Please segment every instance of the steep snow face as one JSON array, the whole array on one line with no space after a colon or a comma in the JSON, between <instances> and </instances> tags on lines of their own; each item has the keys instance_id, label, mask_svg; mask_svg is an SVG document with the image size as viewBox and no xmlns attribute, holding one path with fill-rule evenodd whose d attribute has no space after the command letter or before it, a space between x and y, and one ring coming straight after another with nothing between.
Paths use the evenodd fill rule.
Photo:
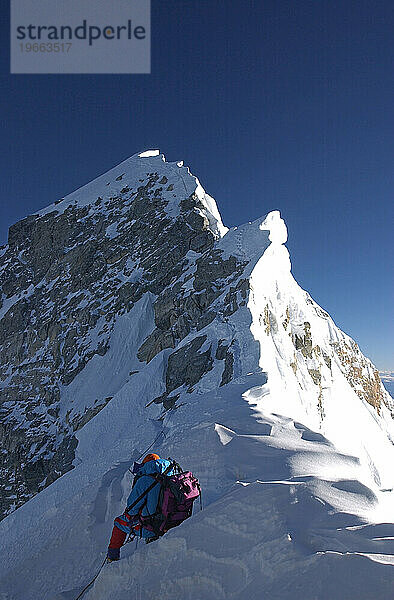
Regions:
<instances>
[{"instance_id":1,"label":"steep snow face","mask_svg":"<svg viewBox=\"0 0 394 600\"><path fill-rule=\"evenodd\" d=\"M128 468L151 444L160 455L174 457L198 476L203 488L205 509L149 547L125 547L120 565L107 565L86 598L137 598L259 599L263 596L280 599L387 598L390 592L390 564L394 564L392 513L393 403L381 384L376 370L350 339L293 279L286 243L288 230L278 211L229 231L223 226L216 205L182 163L167 163L157 150L138 154L52 207L14 226L0 268L3 298L0 340L3 375L3 455L4 513L34 496L0 523L1 591L5 600L69 600L77 596L103 560L114 517L123 510L131 482Z\"/></svg>"},{"instance_id":2,"label":"steep snow face","mask_svg":"<svg viewBox=\"0 0 394 600\"><path fill-rule=\"evenodd\" d=\"M391 399L379 383L376 369L360 352L354 342L336 327L331 318L297 284L291 274L291 265L287 249L282 245L287 239L286 228L278 213L271 213L260 226L263 230L269 227L271 244L257 263L250 276L250 293L248 305L252 315L251 331L260 344L260 367L267 373L269 394L258 403L264 410L285 415L303 423L312 429L321 432L334 443L337 449L358 457L364 469L363 481L379 495L382 491L394 488L394 473L392 468L394 457L394 422L391 414L392 406ZM381 502L390 509L385 518L390 519L393 506L387 506L385 495ZM343 361L343 348L349 349L349 360ZM309 465L308 461L299 472L304 474L308 471ZM354 366L349 375L349 362ZM353 377L356 368L359 377ZM376 388L376 394L370 392Z\"/></svg>"},{"instance_id":3,"label":"steep snow face","mask_svg":"<svg viewBox=\"0 0 394 600\"><path fill-rule=\"evenodd\" d=\"M290 600L352 598L384 600L390 596L394 558L394 525L368 523L368 515L375 516L376 495L362 483L363 469L356 457L340 453L323 435L288 417L264 411L264 398L269 397L265 376L260 372L239 378L214 392L183 394L183 404L176 410L168 411L161 422L146 418L144 399L155 394L163 365L158 355L132 384L127 384L108 406L78 432L84 458L76 467L0 523L2 560L0 589L7 600L73 600L97 572L103 560L114 517L122 512L132 483L127 468L156 437L155 450L163 456L173 456L199 476L203 489L204 510L200 512L197 505L193 517L154 544L129 544L123 548L121 563L105 566L86 598L104 600L114 595L121 600L135 596L144 600L159 597L170 598L259 600L262 596ZM22 567L26 576L20 577Z\"/></svg>"}]
</instances>

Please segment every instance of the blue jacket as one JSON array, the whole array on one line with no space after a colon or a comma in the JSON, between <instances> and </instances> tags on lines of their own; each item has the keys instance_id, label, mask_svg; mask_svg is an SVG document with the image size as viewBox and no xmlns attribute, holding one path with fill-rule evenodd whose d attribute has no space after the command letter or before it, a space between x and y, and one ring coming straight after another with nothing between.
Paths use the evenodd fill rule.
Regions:
<instances>
[{"instance_id":1,"label":"blue jacket","mask_svg":"<svg viewBox=\"0 0 394 600\"><path fill-rule=\"evenodd\" d=\"M162 473L170 466L170 461L166 459L156 459L148 462L143 465L138 473L136 482L131 492L127 501L127 509L131 506L146 489L154 483L154 479L147 474ZM146 504L142 510L142 515L146 516L156 513L160 489L160 485L158 482L150 491L147 495L142 498L130 511L129 515L137 515L141 507L146 503ZM168 473L168 475L173 475L173 470L171 469Z\"/></svg>"}]
</instances>

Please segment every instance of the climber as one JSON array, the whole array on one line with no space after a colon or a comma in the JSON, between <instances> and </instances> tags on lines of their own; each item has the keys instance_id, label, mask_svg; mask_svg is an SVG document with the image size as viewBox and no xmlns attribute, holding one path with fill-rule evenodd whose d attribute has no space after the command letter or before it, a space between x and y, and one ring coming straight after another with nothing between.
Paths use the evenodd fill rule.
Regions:
<instances>
[{"instance_id":1,"label":"climber","mask_svg":"<svg viewBox=\"0 0 394 600\"><path fill-rule=\"evenodd\" d=\"M142 464L134 463L133 473L135 474L132 490L127 501L127 506L123 514L115 519L111 538L108 549L107 558L108 562L119 560L120 556L120 548L124 543L128 534L138 535L146 539L147 543L156 537L155 534L139 524L139 515L147 517L155 513L158 503L160 488L159 482L153 486L154 482L153 474L166 472L168 475L172 475L171 462L165 459L161 459L157 454L151 453L144 457ZM140 497L151 487L150 491L140 499Z\"/></svg>"}]
</instances>

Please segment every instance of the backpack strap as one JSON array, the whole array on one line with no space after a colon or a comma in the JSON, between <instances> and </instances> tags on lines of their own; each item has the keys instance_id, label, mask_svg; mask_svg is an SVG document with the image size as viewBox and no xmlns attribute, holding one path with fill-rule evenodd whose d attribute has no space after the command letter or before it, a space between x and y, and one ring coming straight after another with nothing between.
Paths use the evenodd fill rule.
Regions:
<instances>
[{"instance_id":1,"label":"backpack strap","mask_svg":"<svg viewBox=\"0 0 394 600\"><path fill-rule=\"evenodd\" d=\"M155 480L130 506L126 508L125 514L129 514L130 509L132 508L142 500L156 485L161 483L159 477L156 476L152 474ZM159 474L159 473L156 475L166 475L173 467L173 463L170 463L170 464L163 473Z\"/></svg>"}]
</instances>

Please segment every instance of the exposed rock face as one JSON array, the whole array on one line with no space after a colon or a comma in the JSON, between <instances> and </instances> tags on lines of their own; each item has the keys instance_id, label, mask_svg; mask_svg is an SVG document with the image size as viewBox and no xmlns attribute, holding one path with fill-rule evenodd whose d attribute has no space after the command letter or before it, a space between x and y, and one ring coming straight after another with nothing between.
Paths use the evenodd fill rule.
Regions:
<instances>
[{"instance_id":1,"label":"exposed rock face","mask_svg":"<svg viewBox=\"0 0 394 600\"><path fill-rule=\"evenodd\" d=\"M112 329L117 317L126 312L148 291L156 296L155 319L157 327L141 347L139 353L141 360L148 361L165 348L172 348L194 328L201 329L212 318L208 309L218 294L212 272L219 278L234 275L235 260L222 261L215 252L215 268L208 274L211 252L218 233L209 223L215 221L195 192L188 193L182 179L172 165L163 162L160 166L167 174L139 169L137 178L131 169L116 177L110 172L111 193L98 195L87 187L84 205L65 199L56 203L62 211L56 209L28 217L10 228L7 246L2 250L0 260L0 328L1 418L2 460L0 476L2 491L1 515L7 514L72 467L77 440L73 434L109 402L110 398L97 398L96 405L63 420L59 415L60 390L71 383L95 355L103 355L108 351ZM176 376L176 381L193 382L208 366L209 360L206 353ZM186 296L181 287L193 276L187 274L192 258L200 257L197 266L197 283ZM174 217L168 209L169 191L179 210ZM174 377L169 369L168 390L174 389ZM170 365L181 358L182 351L178 351ZM185 272L186 278L181 285L180 278Z\"/></svg>"},{"instance_id":2,"label":"exposed rock face","mask_svg":"<svg viewBox=\"0 0 394 600\"><path fill-rule=\"evenodd\" d=\"M164 367L159 394L146 399L146 407L160 405L163 411L174 409L181 394L193 392L202 381L207 389L223 386L258 366L257 344L251 333L250 299L257 295L251 288L251 272L269 244L267 233L253 241L254 224L230 231L227 236L213 200L205 194L198 181L182 165L165 162L163 156L134 157L52 206L11 226L7 246L0 249L0 437L2 444L0 475L1 500L0 517L8 514L73 467L78 431L110 403L118 388L106 390L82 404L75 401L70 391L96 360L104 359L113 349L116 326L145 298L151 299L153 325L131 351L127 372L128 378L153 361L162 360ZM259 322L269 343L278 350L286 343L291 346L290 372L298 387L310 380L320 420L325 420L323 389L331 383L333 361L337 361L356 393L379 412L388 399L370 363L347 339L333 336L332 342L315 341L314 325L296 304L281 303L279 289L262 295ZM330 319L311 299L301 300L311 305L319 319Z\"/></svg>"},{"instance_id":3,"label":"exposed rock face","mask_svg":"<svg viewBox=\"0 0 394 600\"><path fill-rule=\"evenodd\" d=\"M342 342L333 343L333 347L335 352L339 358L343 367L345 375L350 384L354 389L357 395L375 408L379 414L383 402L391 410L389 399L384 392L378 370L374 368L370 361L363 356L355 342L351 339L350 343Z\"/></svg>"},{"instance_id":4,"label":"exposed rock face","mask_svg":"<svg viewBox=\"0 0 394 600\"><path fill-rule=\"evenodd\" d=\"M367 358L363 355L355 342L336 328L329 315L318 306L305 291L307 305L311 307L311 313L315 319L314 326L308 321L300 319L300 305L286 306L266 304L261 312L260 321L267 337L276 340L283 339L283 330L286 331L294 347L293 357L289 364L301 388L305 386L305 376L307 372L316 388L317 395L316 404L321 420L324 421L325 413L324 407L325 403L323 390L330 388L334 377L332 367L334 363L338 366L358 397L372 406L379 416L383 404L394 416L394 404L382 385L378 371ZM326 332L322 339L322 332L325 328ZM275 341L277 346L283 342Z\"/></svg>"}]
</instances>

